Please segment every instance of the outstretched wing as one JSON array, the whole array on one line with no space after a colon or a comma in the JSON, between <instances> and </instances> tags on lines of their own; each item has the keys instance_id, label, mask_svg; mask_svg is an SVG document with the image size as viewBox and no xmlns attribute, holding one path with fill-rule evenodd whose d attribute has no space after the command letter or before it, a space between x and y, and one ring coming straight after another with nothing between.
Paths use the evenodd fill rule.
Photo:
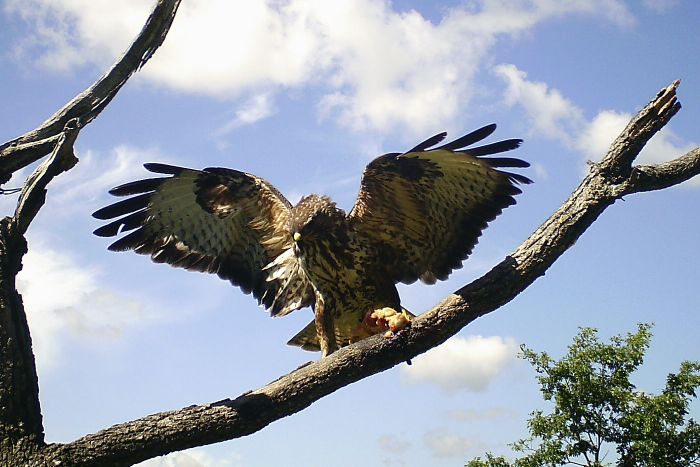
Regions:
<instances>
[{"instance_id":1,"label":"outstretched wing","mask_svg":"<svg viewBox=\"0 0 700 467\"><path fill-rule=\"evenodd\" d=\"M240 287L246 293L252 293L274 316L282 315L314 303L313 289L292 252L292 239L286 227L291 205L272 185L260 178L238 171L222 168L207 168L201 171L162 164L144 164L149 171L170 176L136 181L119 186L109 192L114 195L131 197L96 211L93 216L102 220L116 219L94 231L97 236L111 237L131 231L110 245L109 249L115 251L133 250L138 253L150 255L153 261L202 272L214 273Z\"/></svg>"},{"instance_id":2,"label":"outstretched wing","mask_svg":"<svg viewBox=\"0 0 700 467\"><path fill-rule=\"evenodd\" d=\"M529 167L528 163L519 159L498 157L483 157L517 148L523 142L516 138L472 148L466 147L484 139L495 131L496 125L492 124L475 131L454 141L432 149L428 149L444 140L445 133L435 135L404 154L392 153L381 156L370 163L364 172L359 195L349 217L359 235L376 245L378 273L387 275L397 282L412 282L419 278L427 284L446 279L453 269L457 269L471 252L483 230L505 208L515 203L514 196L522 192L516 185L532 181L522 175L496 170L503 167Z\"/></svg>"}]
</instances>

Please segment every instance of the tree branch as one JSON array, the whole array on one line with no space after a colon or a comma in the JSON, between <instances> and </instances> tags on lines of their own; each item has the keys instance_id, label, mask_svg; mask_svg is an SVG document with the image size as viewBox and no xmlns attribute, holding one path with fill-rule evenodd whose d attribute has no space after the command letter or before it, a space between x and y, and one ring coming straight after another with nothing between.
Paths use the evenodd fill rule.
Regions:
<instances>
[{"instance_id":1,"label":"tree branch","mask_svg":"<svg viewBox=\"0 0 700 467\"><path fill-rule=\"evenodd\" d=\"M38 160L51 151L57 138L69 120L77 118L81 126L85 126L97 117L127 81L131 75L142 67L150 58L166 37L181 0L159 0L137 38L113 67L89 88L74 98L37 128L0 146L0 184L7 182L14 172Z\"/></svg>"},{"instance_id":2,"label":"tree branch","mask_svg":"<svg viewBox=\"0 0 700 467\"><path fill-rule=\"evenodd\" d=\"M49 463L46 456L37 375L30 333L21 297L16 289L16 276L22 267L22 259L28 248L24 234L45 201L47 184L57 175L73 167L78 162L73 153L73 145L81 128L96 118L133 73L145 63L164 40L181 0L159 0L142 31L128 50L107 73L91 87L76 97L35 130L0 146L0 183L7 182L13 173L53 151L52 155L27 179L20 195L14 217L0 220L0 465L80 465L59 461Z\"/></svg>"},{"instance_id":3,"label":"tree branch","mask_svg":"<svg viewBox=\"0 0 700 467\"><path fill-rule=\"evenodd\" d=\"M24 235L27 228L45 202L46 186L57 175L73 167L77 161L73 153L73 145L79 132L76 120L71 120L66 124L66 128L59 138L52 155L29 178L22 191L14 217L0 220L0 323L0 408L0 434L3 440L29 438L37 445L43 443L43 429L38 392L38 379L31 344L31 339L21 298L15 287L16 274L21 270L21 259L28 249Z\"/></svg>"},{"instance_id":4,"label":"tree branch","mask_svg":"<svg viewBox=\"0 0 700 467\"><path fill-rule=\"evenodd\" d=\"M672 161L656 165L644 165L634 167L631 176L624 187L625 194L630 193L660 190L683 182L700 173L700 147L690 151L684 155Z\"/></svg>"},{"instance_id":5,"label":"tree branch","mask_svg":"<svg viewBox=\"0 0 700 467\"><path fill-rule=\"evenodd\" d=\"M28 439L28 443L43 444L43 428L38 395L38 380L31 345L31 339L21 297L17 292L15 282L16 275L21 269L21 259L27 251L27 245L23 236L17 232L12 219L6 217L0 221L0 464L5 465L12 465L11 459L5 457L9 445L21 444L19 440Z\"/></svg>"},{"instance_id":6,"label":"tree branch","mask_svg":"<svg viewBox=\"0 0 700 467\"><path fill-rule=\"evenodd\" d=\"M73 153L73 146L78 135L79 131L77 118L67 122L64 131L58 138L52 154L48 159L41 164L27 180L20 194L16 210L14 215L13 222L18 234L22 235L26 232L29 225L44 204L46 196L46 188L49 182L57 175L74 167L78 160Z\"/></svg>"},{"instance_id":7,"label":"tree branch","mask_svg":"<svg viewBox=\"0 0 700 467\"><path fill-rule=\"evenodd\" d=\"M391 340L376 336L339 350L328 357L299 368L262 388L242 395L235 399L156 414L112 427L67 444L50 446L50 458L88 465L125 465L174 451L244 436L256 432L274 421L302 410L317 400L349 384L392 367L416 356L443 342L480 316L490 313L511 300L545 272L585 231L607 207L624 195L668 187L685 181L700 172L700 148L676 160L661 165L632 167L632 163L649 139L670 120L680 108L675 96L678 85L676 81L663 91L633 118L600 163L592 165L590 172L569 199L539 229L508 257L482 277L465 286L413 321L412 326Z\"/></svg>"}]
</instances>

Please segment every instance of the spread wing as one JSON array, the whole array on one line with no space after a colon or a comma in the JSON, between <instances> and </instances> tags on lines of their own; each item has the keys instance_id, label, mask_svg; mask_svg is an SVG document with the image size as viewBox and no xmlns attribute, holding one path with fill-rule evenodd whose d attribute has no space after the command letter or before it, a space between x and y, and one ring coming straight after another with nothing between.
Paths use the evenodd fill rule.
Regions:
<instances>
[{"instance_id":1,"label":"spread wing","mask_svg":"<svg viewBox=\"0 0 700 467\"><path fill-rule=\"evenodd\" d=\"M359 235L377 246L379 272L393 278L395 282L412 282L419 278L427 284L446 279L453 269L458 269L471 252L483 230L505 208L515 203L514 197L522 191L515 185L532 181L522 175L496 170L502 167L529 167L528 163L518 159L498 157L483 157L517 148L522 141L517 138L471 148L465 148L491 135L497 126L492 124L444 145L429 150L444 139L445 133L436 135L403 154L392 153L381 156L370 163L364 172L359 195L349 217Z\"/></svg>"},{"instance_id":2,"label":"spread wing","mask_svg":"<svg viewBox=\"0 0 700 467\"><path fill-rule=\"evenodd\" d=\"M293 254L291 236L286 228L291 206L287 199L265 180L242 172L221 168L207 168L201 171L161 164L144 164L149 171L170 176L136 181L115 188L109 192L114 195L131 197L96 211L93 216L102 220L116 219L94 231L97 236L112 237L129 232L110 245L109 249L115 251L133 250L138 253L150 255L153 261L202 272L214 273L240 287L246 293L252 293L274 317L313 304L314 296L312 287Z\"/></svg>"}]
</instances>

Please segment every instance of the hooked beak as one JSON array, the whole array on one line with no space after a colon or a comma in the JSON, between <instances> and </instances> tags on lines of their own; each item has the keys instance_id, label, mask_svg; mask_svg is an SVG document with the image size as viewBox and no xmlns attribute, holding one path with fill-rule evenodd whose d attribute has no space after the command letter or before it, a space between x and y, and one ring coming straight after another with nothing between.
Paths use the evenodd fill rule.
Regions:
<instances>
[{"instance_id":1,"label":"hooked beak","mask_svg":"<svg viewBox=\"0 0 700 467\"><path fill-rule=\"evenodd\" d=\"M299 242L300 241L302 237L300 233L299 232L295 232L293 235L293 238L295 242Z\"/></svg>"}]
</instances>

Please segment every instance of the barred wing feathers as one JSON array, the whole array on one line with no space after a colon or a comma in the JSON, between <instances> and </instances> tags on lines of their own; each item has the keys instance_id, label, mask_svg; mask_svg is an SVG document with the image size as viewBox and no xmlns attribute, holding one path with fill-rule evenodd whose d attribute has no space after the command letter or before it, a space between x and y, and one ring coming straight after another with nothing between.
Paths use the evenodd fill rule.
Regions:
<instances>
[{"instance_id":1,"label":"barred wing feathers","mask_svg":"<svg viewBox=\"0 0 700 467\"><path fill-rule=\"evenodd\" d=\"M291 251L292 241L286 227L291 205L272 185L260 178L238 171L221 168L207 168L201 171L162 164L144 164L149 171L170 176L136 181L115 188L109 192L114 196L132 196L97 211L92 216L105 220L116 219L94 231L97 236L110 237L129 232L110 245L109 249L114 251L133 250L138 253L150 255L153 261L196 271L214 273L240 287L246 293L252 293L273 316L284 315L294 310L311 305L314 299L313 289Z\"/></svg>"},{"instance_id":2,"label":"barred wing feathers","mask_svg":"<svg viewBox=\"0 0 700 467\"><path fill-rule=\"evenodd\" d=\"M358 234L376 245L379 273L389 275L396 282L410 283L420 278L423 282L430 283L446 279L453 270L459 268L471 252L483 230L505 208L515 203L514 196L522 192L516 185L531 183L529 179L521 175L499 170L503 167L529 167L528 163L519 159L499 157L484 157L518 148L522 140L512 139L472 148L464 148L489 136L497 126L493 123L449 143L429 150L444 139L445 133L437 134L404 154L392 153L381 156L370 163L364 172L358 198L349 216Z\"/></svg>"}]
</instances>

